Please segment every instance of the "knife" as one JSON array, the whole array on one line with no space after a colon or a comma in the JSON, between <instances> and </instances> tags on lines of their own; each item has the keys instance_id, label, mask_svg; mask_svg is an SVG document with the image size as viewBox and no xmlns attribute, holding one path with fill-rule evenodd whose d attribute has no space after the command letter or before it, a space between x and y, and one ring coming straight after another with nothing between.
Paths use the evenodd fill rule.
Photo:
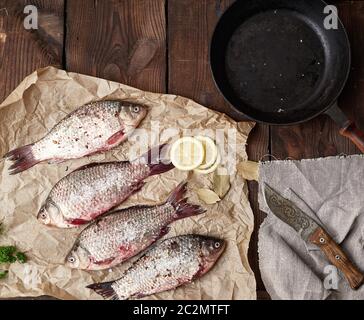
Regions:
<instances>
[{"instance_id":1,"label":"knife","mask_svg":"<svg viewBox=\"0 0 364 320\"><path fill-rule=\"evenodd\" d=\"M298 232L302 239L308 243L312 243L318 246L322 251L330 262L338 268L344 274L352 289L356 290L364 283L364 276L350 260L339 246L323 228L319 225L310 217L289 200L283 197L278 193L266 184L264 191L267 204L274 215Z\"/></svg>"}]
</instances>

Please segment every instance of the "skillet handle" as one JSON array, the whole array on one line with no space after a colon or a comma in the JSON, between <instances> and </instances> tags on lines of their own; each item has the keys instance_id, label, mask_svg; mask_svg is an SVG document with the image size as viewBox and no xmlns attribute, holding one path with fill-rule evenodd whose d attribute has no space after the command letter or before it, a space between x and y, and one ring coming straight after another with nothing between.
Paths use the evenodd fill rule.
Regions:
<instances>
[{"instance_id":1,"label":"skillet handle","mask_svg":"<svg viewBox=\"0 0 364 320\"><path fill-rule=\"evenodd\" d=\"M349 120L346 126L343 126L340 130L340 134L350 139L360 150L360 151L364 153L364 132L358 129L354 122Z\"/></svg>"},{"instance_id":2,"label":"skillet handle","mask_svg":"<svg viewBox=\"0 0 364 320\"><path fill-rule=\"evenodd\" d=\"M360 151L364 153L364 132L357 128L357 127L353 121L349 120L347 116L343 113L336 103L325 113L330 116L340 127L340 134L350 139L360 150Z\"/></svg>"}]
</instances>

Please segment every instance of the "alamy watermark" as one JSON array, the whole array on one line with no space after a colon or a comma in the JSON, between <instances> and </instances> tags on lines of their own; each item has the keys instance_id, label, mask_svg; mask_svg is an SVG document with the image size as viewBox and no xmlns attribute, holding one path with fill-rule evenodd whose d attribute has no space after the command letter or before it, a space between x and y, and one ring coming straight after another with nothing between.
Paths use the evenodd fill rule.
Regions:
<instances>
[{"instance_id":1,"label":"alamy watermark","mask_svg":"<svg viewBox=\"0 0 364 320\"><path fill-rule=\"evenodd\" d=\"M31 29L35 30L38 29L38 10L36 6L32 5L28 5L24 7L24 11L23 12L28 15L25 17L23 25L26 30L31 30Z\"/></svg>"},{"instance_id":2,"label":"alamy watermark","mask_svg":"<svg viewBox=\"0 0 364 320\"><path fill-rule=\"evenodd\" d=\"M40 283L41 285L41 278L40 274L38 270L35 266L29 265L25 265L24 270L24 278L23 283L24 281L24 286L30 288L35 288L39 286Z\"/></svg>"},{"instance_id":3,"label":"alamy watermark","mask_svg":"<svg viewBox=\"0 0 364 320\"><path fill-rule=\"evenodd\" d=\"M337 30L338 28L338 10L336 6L332 5L326 5L324 9L324 14L326 14L327 15L324 20L323 24L324 24L325 29L329 30L332 29Z\"/></svg>"},{"instance_id":4,"label":"alamy watermark","mask_svg":"<svg viewBox=\"0 0 364 320\"><path fill-rule=\"evenodd\" d=\"M215 141L221 161L219 165L227 170L221 171L230 174L235 174L239 156L243 155L245 151L245 145L243 141L239 143L239 134L237 129L232 127L228 127L216 129L183 129L175 127L167 127L166 129L160 121L150 121L150 131L143 128L136 128L128 139L131 145L128 151L128 156L129 160L134 160L145 154L150 150L157 154L151 154L149 160L151 164L163 163L167 164L170 160L168 155L170 146L179 138L189 136L193 137L198 136L206 136ZM182 151L185 155L191 152L189 144L182 143ZM166 143L164 142L168 141L165 147L160 150L153 147ZM220 174L219 170L216 174Z\"/></svg>"},{"instance_id":5,"label":"alamy watermark","mask_svg":"<svg viewBox=\"0 0 364 320\"><path fill-rule=\"evenodd\" d=\"M326 16L323 22L325 29L329 30L332 29L338 29L338 10L336 6L334 5L326 5L323 12ZM38 29L38 8L34 5L26 5L23 12L27 15L24 20L24 28L28 30L34 29L32 30ZM6 11L6 8L1 9Z\"/></svg>"},{"instance_id":6,"label":"alamy watermark","mask_svg":"<svg viewBox=\"0 0 364 320\"><path fill-rule=\"evenodd\" d=\"M324 279L324 288L327 290L338 290L339 277L338 273L338 269L333 265L327 265L324 269L324 274L325 272L326 276Z\"/></svg>"}]
</instances>

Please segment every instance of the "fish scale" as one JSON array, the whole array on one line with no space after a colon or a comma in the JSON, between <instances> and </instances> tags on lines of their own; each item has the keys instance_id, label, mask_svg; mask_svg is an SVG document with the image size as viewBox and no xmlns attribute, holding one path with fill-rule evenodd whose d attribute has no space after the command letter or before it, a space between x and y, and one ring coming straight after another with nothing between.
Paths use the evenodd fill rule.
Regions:
<instances>
[{"instance_id":1,"label":"fish scale","mask_svg":"<svg viewBox=\"0 0 364 320\"><path fill-rule=\"evenodd\" d=\"M80 241L84 248L88 250L95 260L100 261L107 259L118 251L120 246L129 246L129 244L138 245L136 242L140 238L143 245L143 234L148 233L151 238L157 237L163 227L172 220L175 209L168 203L160 206L132 208L124 211L120 214L112 214L104 218L100 227L97 223L94 228L87 229L82 235ZM88 242L89 238L93 238L97 235L97 241L92 242ZM113 244L110 239L114 240ZM113 245L109 245L110 241Z\"/></svg>"},{"instance_id":2,"label":"fish scale","mask_svg":"<svg viewBox=\"0 0 364 320\"><path fill-rule=\"evenodd\" d=\"M102 164L89 168L78 170L56 184L50 193L49 198L53 202L61 204L62 212L66 219L75 219L89 216L97 213L102 210L109 209L119 202L130 193L130 190L135 183L134 181L139 181L148 176L150 170L147 165L137 165L126 162L114 162L116 163Z\"/></svg>"},{"instance_id":3,"label":"fish scale","mask_svg":"<svg viewBox=\"0 0 364 320\"><path fill-rule=\"evenodd\" d=\"M47 157L58 157L61 149L63 157L81 157L85 154L89 154L89 150L95 150L102 149L105 145L105 138L107 139L124 127L118 117L118 113L122 103L118 101L102 101L100 102L92 103L85 105L74 112L71 116L67 117L61 122L54 127L54 128L46 137L33 147L33 153L35 157L41 159L46 152ZM98 128L94 132L93 128ZM77 149L77 155L75 152Z\"/></svg>"},{"instance_id":4,"label":"fish scale","mask_svg":"<svg viewBox=\"0 0 364 320\"><path fill-rule=\"evenodd\" d=\"M151 249L140 258L128 269L124 273L120 278L114 281L89 285L88 288L92 289L105 298L122 300L132 298L138 298L175 288L183 284L188 283L201 276L210 270L216 262L222 253L225 247L225 241L215 238L197 235L182 235L165 240Z\"/></svg>"},{"instance_id":5,"label":"fish scale","mask_svg":"<svg viewBox=\"0 0 364 320\"><path fill-rule=\"evenodd\" d=\"M159 205L149 206L136 206L113 212L100 218L82 231L74 245L66 260L70 267L82 269L95 270L109 268L122 262L137 254L149 246L168 232L168 225L176 220L203 213L205 210L199 206L188 203L184 195L186 191L186 183L180 183L170 195L165 203Z\"/></svg>"},{"instance_id":6,"label":"fish scale","mask_svg":"<svg viewBox=\"0 0 364 320\"><path fill-rule=\"evenodd\" d=\"M201 262L200 255L200 246L198 240L194 237L184 237L177 240L173 238L165 241L157 247L152 249L127 271L124 277L119 280L114 282L112 286L116 293L120 297L130 297L143 291L143 295L151 295L156 288L164 288L170 285L177 286L180 281L190 281L199 270ZM172 250L172 243L178 243L178 246L183 247L184 250Z\"/></svg>"},{"instance_id":7,"label":"fish scale","mask_svg":"<svg viewBox=\"0 0 364 320\"><path fill-rule=\"evenodd\" d=\"M164 146L162 145L151 149L144 155L138 159L132 162L127 161L115 162L96 163L84 166L70 173L59 181L55 185L50 192L44 204L39 211L37 218L42 223L63 228L74 227L92 220L126 200L131 195L137 191L144 185L144 181L147 177L168 171L172 169L173 165L169 163L165 163L160 154Z\"/></svg>"},{"instance_id":8,"label":"fish scale","mask_svg":"<svg viewBox=\"0 0 364 320\"><path fill-rule=\"evenodd\" d=\"M24 146L11 151L4 156L14 162L10 169L10 173L15 174L23 171L31 167L40 162L47 161L51 163L57 163L69 159L79 158L99 152L109 150L127 139L127 138L145 117L147 113L147 107L142 105L135 104L119 100L113 101L99 101L90 103L80 107L65 117L58 123L41 139L29 145Z\"/></svg>"}]
</instances>

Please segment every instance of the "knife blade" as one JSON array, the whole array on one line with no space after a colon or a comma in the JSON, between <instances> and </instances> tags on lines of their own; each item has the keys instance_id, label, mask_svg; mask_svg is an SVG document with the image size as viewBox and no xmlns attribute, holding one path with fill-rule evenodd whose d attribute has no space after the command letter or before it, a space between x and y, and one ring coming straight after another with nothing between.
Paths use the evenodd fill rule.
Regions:
<instances>
[{"instance_id":1,"label":"knife blade","mask_svg":"<svg viewBox=\"0 0 364 320\"><path fill-rule=\"evenodd\" d=\"M264 190L265 198L268 206L274 215L287 224L292 228L300 235L302 239L308 243L312 243L318 246L322 251L330 262L338 268L344 274L352 289L356 290L364 283L364 276L361 272L351 261L336 242L332 238L321 226L291 201L282 196L267 184L265 182Z\"/></svg>"}]
</instances>

